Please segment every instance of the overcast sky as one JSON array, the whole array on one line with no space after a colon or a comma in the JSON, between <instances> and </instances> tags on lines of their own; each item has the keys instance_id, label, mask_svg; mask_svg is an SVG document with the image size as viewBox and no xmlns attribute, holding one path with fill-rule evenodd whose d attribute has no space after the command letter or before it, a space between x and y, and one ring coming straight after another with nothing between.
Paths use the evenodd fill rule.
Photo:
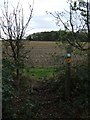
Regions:
<instances>
[{"instance_id":1,"label":"overcast sky","mask_svg":"<svg viewBox=\"0 0 90 120\"><path fill-rule=\"evenodd\" d=\"M44 31L55 30L59 30L60 29L57 25L56 27L55 20L52 16L48 14L47 16L46 11L50 12L59 11L63 11L63 10L65 7L66 2L65 1L67 0L36 0L34 4L34 14L31 22L32 28L32 32L35 31Z\"/></svg>"},{"instance_id":2,"label":"overcast sky","mask_svg":"<svg viewBox=\"0 0 90 120\"><path fill-rule=\"evenodd\" d=\"M61 29L57 26L56 27L55 20L51 15L47 15L46 12L46 11L50 12L59 11L64 11L62 10L66 9L67 5L66 0L34 0L34 7L33 16L28 28L27 32L28 34L31 33L45 31L57 30ZM24 9L24 15L27 17L29 13L27 12L29 11L28 6L28 1L32 4L32 0L24 0L20 0L20 5L21 3ZM18 0L9 0L9 4L15 7L16 7L16 6L18 2ZM3 7L3 1L5 0L0 0L0 7Z\"/></svg>"}]
</instances>

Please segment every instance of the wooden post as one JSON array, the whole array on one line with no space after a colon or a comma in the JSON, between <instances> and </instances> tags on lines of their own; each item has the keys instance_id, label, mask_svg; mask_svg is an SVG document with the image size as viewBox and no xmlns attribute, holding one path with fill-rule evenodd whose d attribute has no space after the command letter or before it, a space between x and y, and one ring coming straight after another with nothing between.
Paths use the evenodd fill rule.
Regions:
<instances>
[{"instance_id":1,"label":"wooden post","mask_svg":"<svg viewBox=\"0 0 90 120\"><path fill-rule=\"evenodd\" d=\"M67 47L66 60L66 73L65 86L65 99L68 99L70 95L71 81L71 53L72 51L71 46L69 46Z\"/></svg>"}]
</instances>

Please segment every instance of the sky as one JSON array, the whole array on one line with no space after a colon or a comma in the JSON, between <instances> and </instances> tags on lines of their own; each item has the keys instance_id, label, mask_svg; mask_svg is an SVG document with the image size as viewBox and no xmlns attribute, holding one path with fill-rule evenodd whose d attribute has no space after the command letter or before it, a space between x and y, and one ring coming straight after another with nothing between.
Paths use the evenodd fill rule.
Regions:
<instances>
[{"instance_id":1,"label":"sky","mask_svg":"<svg viewBox=\"0 0 90 120\"><path fill-rule=\"evenodd\" d=\"M34 0L34 5L33 8L34 8L33 12L33 16L26 32L27 34L31 34L37 32L47 31L58 30L60 29L59 26L56 25L56 23L55 18L50 15L46 13L46 11L50 12L54 13L52 12L58 11L62 11L67 8L67 5L66 0ZM24 15L27 20L29 14L28 10L29 12L28 2L32 5L33 5L33 1L32 3L33 0L24 0L20 0L20 3L24 9ZM14 7L12 6L16 7L18 2L18 0L8 0L9 2L10 7L9 9L12 10L11 7ZM3 1L5 0L0 0L0 7L3 8ZM0 14L1 16L1 12L0 10Z\"/></svg>"},{"instance_id":2,"label":"sky","mask_svg":"<svg viewBox=\"0 0 90 120\"><path fill-rule=\"evenodd\" d=\"M65 7L65 1L67 0L63 0L63 3L62 0L36 0L34 3L34 10L33 17L31 21L32 28L32 32L35 31L35 32L40 31L44 31L59 30L60 29L56 24L55 18L54 18L50 15L46 13L46 11L50 12L54 13L52 12L59 11L63 11L63 10Z\"/></svg>"}]
</instances>

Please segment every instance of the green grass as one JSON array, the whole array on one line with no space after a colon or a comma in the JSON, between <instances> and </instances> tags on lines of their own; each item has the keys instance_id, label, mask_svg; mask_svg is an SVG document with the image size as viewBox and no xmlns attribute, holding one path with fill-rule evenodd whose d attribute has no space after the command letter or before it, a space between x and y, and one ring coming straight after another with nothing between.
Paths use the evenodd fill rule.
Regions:
<instances>
[{"instance_id":1,"label":"green grass","mask_svg":"<svg viewBox=\"0 0 90 120\"><path fill-rule=\"evenodd\" d=\"M35 77L39 79L42 78L53 76L53 74L56 74L57 72L56 68L25 68L24 70L23 68L23 73L24 75L29 77L30 76L34 75Z\"/></svg>"}]
</instances>

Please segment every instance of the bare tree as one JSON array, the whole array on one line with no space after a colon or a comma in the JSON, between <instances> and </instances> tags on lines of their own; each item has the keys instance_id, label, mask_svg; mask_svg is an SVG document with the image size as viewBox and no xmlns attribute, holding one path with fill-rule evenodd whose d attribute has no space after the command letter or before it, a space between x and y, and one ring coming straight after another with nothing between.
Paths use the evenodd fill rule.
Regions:
<instances>
[{"instance_id":1,"label":"bare tree","mask_svg":"<svg viewBox=\"0 0 90 120\"><path fill-rule=\"evenodd\" d=\"M83 32L86 36L87 40L88 39L88 35L90 34L88 34L90 30L89 11L89 6L90 6L89 2L85 2L83 1L81 2L78 0L74 2L71 0L66 1L68 2L69 6L69 11L65 10L62 12L58 12L58 11L54 13L48 12L47 13L51 14L56 20L56 25L60 26L61 28L61 23L64 27L66 32L70 31L71 33L71 37L69 38L67 38L67 40L72 46L77 48L81 50L88 50L88 48L85 48L85 43L79 42L78 39L77 33ZM85 16L84 14L84 17L82 13L86 14L86 18Z\"/></svg>"},{"instance_id":2,"label":"bare tree","mask_svg":"<svg viewBox=\"0 0 90 120\"><path fill-rule=\"evenodd\" d=\"M2 11L1 24L0 22L1 26L1 31L2 29L1 33L2 31L1 39L6 42L7 45L11 47L10 48L12 54L11 55L9 51L9 56L13 58L12 59L15 65L16 75L16 83L19 88L20 78L19 80L19 76L20 70L19 72L22 55L21 57L21 51L23 47L22 41L25 35L26 30L31 20L33 11L33 8L34 0L32 5L31 6L28 2L29 10L28 12L29 14L27 21L25 21L24 16L24 12L22 6L20 6L20 0L18 3L16 7L17 8L12 7L13 9L10 13L9 10L9 5L8 0L6 1L4 1L4 9L1 9Z\"/></svg>"},{"instance_id":3,"label":"bare tree","mask_svg":"<svg viewBox=\"0 0 90 120\"><path fill-rule=\"evenodd\" d=\"M69 10L65 10L62 12L48 13L51 14L56 20L56 24L61 27L61 23L63 25L66 32L66 33L69 32L70 32L70 37L67 37L67 40L70 45L78 49L84 51L82 50L86 50L88 55L88 81L90 78L90 5L89 0L86 1L88 2L86 2L82 0L75 0L77 1L68 0L67 2L69 5ZM80 33L83 33L85 37L83 41L85 42L80 42L79 38L78 38L80 35ZM88 42L88 47L86 47L86 45ZM90 86L89 87L90 83L90 81L88 86L89 88ZM68 87L67 84L66 87Z\"/></svg>"}]
</instances>

